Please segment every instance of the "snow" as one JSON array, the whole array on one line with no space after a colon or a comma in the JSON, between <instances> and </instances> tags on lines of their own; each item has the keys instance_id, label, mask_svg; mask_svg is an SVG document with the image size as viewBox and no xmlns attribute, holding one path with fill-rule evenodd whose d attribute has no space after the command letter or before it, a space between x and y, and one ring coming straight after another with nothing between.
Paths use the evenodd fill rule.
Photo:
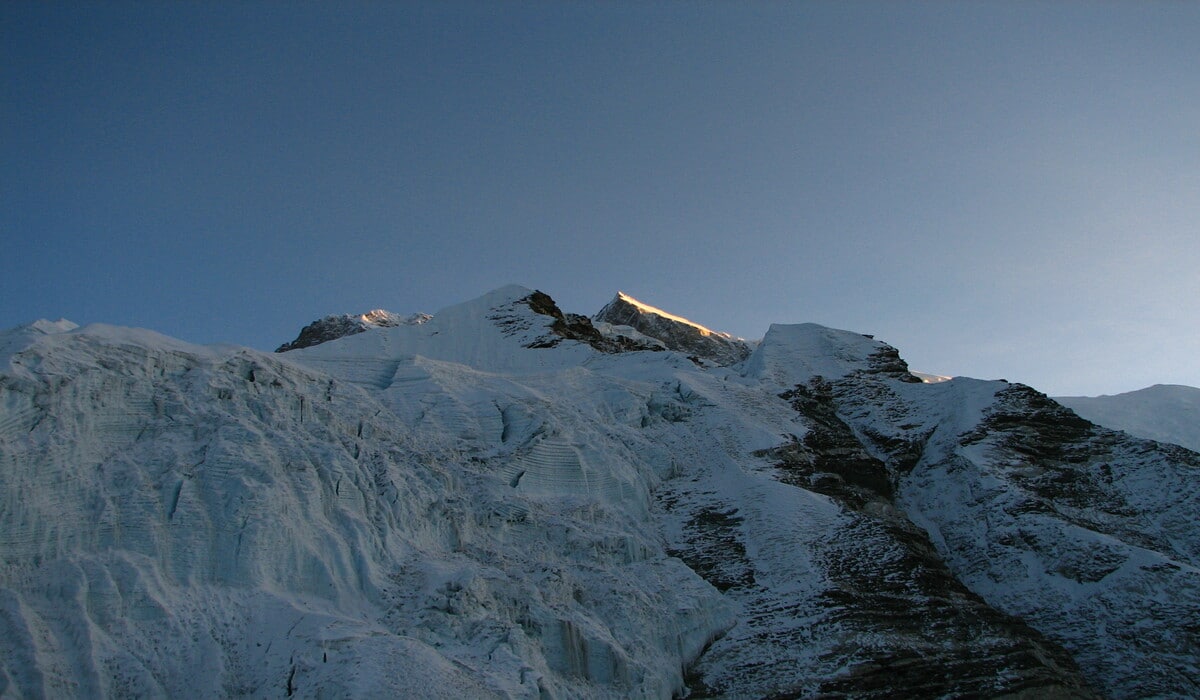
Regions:
<instances>
[{"instance_id":1,"label":"snow","mask_svg":"<svg viewBox=\"0 0 1200 700\"><path fill-rule=\"evenodd\" d=\"M950 376L939 375L916 371L912 371L913 375L925 383L938 383L948 381L954 377Z\"/></svg>"},{"instance_id":2,"label":"snow","mask_svg":"<svg viewBox=\"0 0 1200 700\"><path fill-rule=\"evenodd\" d=\"M872 354L888 346L858 333L831 329L814 323L789 325L772 324L763 339L745 362L744 374L785 390L799 384L804 384L814 377L836 380L865 367Z\"/></svg>"},{"instance_id":3,"label":"snow","mask_svg":"<svg viewBox=\"0 0 1200 700\"><path fill-rule=\"evenodd\" d=\"M593 325L600 334L607 338L612 338L623 336L644 346L658 348L664 350L668 349L663 341L644 334L631 326L609 323L601 321L593 321Z\"/></svg>"},{"instance_id":4,"label":"snow","mask_svg":"<svg viewBox=\"0 0 1200 700\"><path fill-rule=\"evenodd\" d=\"M1200 389L1188 386L1158 384L1144 389L1111 396L1087 397L1055 397L1058 402L1070 408L1082 417L1095 423L1139 437L1180 445L1200 453Z\"/></svg>"},{"instance_id":5,"label":"snow","mask_svg":"<svg viewBox=\"0 0 1200 700\"><path fill-rule=\"evenodd\" d=\"M674 322L683 324L695 328L704 336L716 335L727 338L734 338L730 334L713 331L699 324L682 317L672 314L663 310L640 301L622 292L618 291L618 298L623 301L635 307L644 313L657 315Z\"/></svg>"},{"instance_id":6,"label":"snow","mask_svg":"<svg viewBox=\"0 0 1200 700\"><path fill-rule=\"evenodd\" d=\"M981 428L999 410L1032 411L1013 401L1013 385L960 378L934 383L907 382L877 364L892 348L865 336L811 324L774 325L742 364L721 368L674 351L607 353L554 334L553 319L529 308L530 288L510 286L440 311L424 323L375 328L284 354L190 344L140 329L42 322L0 333L0 696L10 697L227 696L668 698L685 692L684 670L731 697L819 694L834 680L849 682L888 654L911 653L937 668L963 648L949 629L975 645L967 656L1001 659L992 682L1023 682L1006 649L1044 658L1045 644L995 622L980 599L923 589L932 569L910 566L904 538L920 537L974 594L1071 650L1109 696L1168 695L1200 684L1187 624L1199 611L1196 475L1178 455L1106 433L1084 441L1079 483L1096 484L1092 502L1036 491L1045 470L1004 441L1029 426ZM781 395L800 386L828 386L837 417L870 454L892 465L895 503L878 498L858 510L788 473L775 451L800 444L820 426ZM861 581L890 589L898 610L874 611ZM913 462L901 470L891 452L915 445ZM599 327L637 339L631 327Z\"/></svg>"},{"instance_id":7,"label":"snow","mask_svg":"<svg viewBox=\"0 0 1200 700\"><path fill-rule=\"evenodd\" d=\"M424 324L374 330L288 353L284 359L315 367L359 383L381 385L391 382L388 369L394 362L418 356L465 365L483 371L523 373L577 365L596 352L588 346L574 341L564 341L565 347L554 353L529 353L527 345L547 337L553 318L535 313L519 301L533 293L531 289L511 284L469 302L442 309Z\"/></svg>"},{"instance_id":8,"label":"snow","mask_svg":"<svg viewBox=\"0 0 1200 700\"><path fill-rule=\"evenodd\" d=\"M5 330L0 332L0 364L7 364L11 356L24 349L43 336L65 333L78 328L77 324L65 319L54 321L40 319L29 324Z\"/></svg>"},{"instance_id":9,"label":"snow","mask_svg":"<svg viewBox=\"0 0 1200 700\"><path fill-rule=\"evenodd\" d=\"M691 321L638 301L619 291L615 298L592 317L592 322L598 325L602 333L611 333L611 328L632 328L636 334L621 334L634 343L647 339L650 343L642 342L643 346L667 348L701 360L724 366L738 364L748 356L751 350L750 344L729 334L715 332Z\"/></svg>"}]
</instances>

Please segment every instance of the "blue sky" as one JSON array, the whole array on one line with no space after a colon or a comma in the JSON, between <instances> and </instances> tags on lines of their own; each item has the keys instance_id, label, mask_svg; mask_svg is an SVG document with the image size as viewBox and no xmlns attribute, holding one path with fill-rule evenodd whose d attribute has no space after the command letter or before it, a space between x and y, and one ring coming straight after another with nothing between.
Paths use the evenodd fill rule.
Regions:
<instances>
[{"instance_id":1,"label":"blue sky","mask_svg":"<svg viewBox=\"0 0 1200 700\"><path fill-rule=\"evenodd\" d=\"M196 342L228 341L270 350L317 316L377 308L431 312L511 282L545 290L570 312L595 313L618 289L698 322L755 339L773 322L814 322L866 332L892 343L919 370L1026 382L1052 394L1114 393L1157 383L1200 383L1200 2L758 3L7 3L0 5L0 203L0 327L44 317L143 326Z\"/></svg>"}]
</instances>

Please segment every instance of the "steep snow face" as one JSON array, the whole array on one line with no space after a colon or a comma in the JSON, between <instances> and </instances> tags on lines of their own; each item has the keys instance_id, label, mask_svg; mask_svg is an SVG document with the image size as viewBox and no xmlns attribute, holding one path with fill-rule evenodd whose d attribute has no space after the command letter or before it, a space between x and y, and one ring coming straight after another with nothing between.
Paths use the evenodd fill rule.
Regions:
<instances>
[{"instance_id":1,"label":"steep snow face","mask_svg":"<svg viewBox=\"0 0 1200 700\"><path fill-rule=\"evenodd\" d=\"M1083 418L1111 429L1119 430L1138 437L1177 444L1200 453L1200 388L1181 385L1160 385L1112 396L1086 397L1056 397L1056 401L1073 410Z\"/></svg>"},{"instance_id":2,"label":"steep snow face","mask_svg":"<svg viewBox=\"0 0 1200 700\"><path fill-rule=\"evenodd\" d=\"M590 435L574 435L569 428L627 412L626 422L641 423L638 399L584 380L578 390L610 395L580 415L529 389L449 362L412 361L399 407L425 404L440 420L406 419L389 410L386 395L273 356L235 348L203 348L128 329L90 328L35 339L12 354L0 382L0 689L6 697L314 696L531 697L668 697L682 686L683 667L731 622L729 607L713 588L666 552L643 516L658 463L639 472L640 458L596 427ZM486 395L500 430L459 433L443 429ZM626 476L617 479L607 464L623 462ZM628 510L608 509L606 501L634 503ZM492 310L505 314L507 296ZM448 319L472 316L461 308Z\"/></svg>"},{"instance_id":3,"label":"steep snow face","mask_svg":"<svg viewBox=\"0 0 1200 700\"><path fill-rule=\"evenodd\" d=\"M619 291L617 296L593 317L594 321L617 327L626 326L643 335L659 341L667 348L710 360L720 365L730 365L741 361L749 355L750 349L745 341L725 333L716 332L690 321L639 301Z\"/></svg>"},{"instance_id":4,"label":"steep snow face","mask_svg":"<svg viewBox=\"0 0 1200 700\"><path fill-rule=\"evenodd\" d=\"M280 353L315 345L346 336L364 332L372 328L393 327L408 325L418 325L429 321L433 316L423 313L416 313L405 316L381 309L375 309L362 314L350 314L326 316L304 327L296 339L277 348L275 352Z\"/></svg>"},{"instance_id":5,"label":"steep snow face","mask_svg":"<svg viewBox=\"0 0 1200 700\"><path fill-rule=\"evenodd\" d=\"M5 332L0 377L0 693L6 697L203 696L639 697L894 696L899 687L921 696L1092 696L1084 675L1106 696L1196 695L1197 503L1194 455L1094 428L1022 386L962 379L926 385L912 376L894 348L861 335L812 325L774 326L746 362L724 368L620 328L562 312L545 294L514 285L441 311L425 324L372 329L280 355L190 345L145 331L107 327Z\"/></svg>"}]
</instances>

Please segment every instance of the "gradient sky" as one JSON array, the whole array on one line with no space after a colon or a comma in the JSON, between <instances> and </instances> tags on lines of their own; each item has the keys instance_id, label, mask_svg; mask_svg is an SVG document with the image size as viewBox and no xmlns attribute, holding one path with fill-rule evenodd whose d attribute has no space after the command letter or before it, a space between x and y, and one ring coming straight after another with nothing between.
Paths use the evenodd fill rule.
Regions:
<instances>
[{"instance_id":1,"label":"gradient sky","mask_svg":"<svg viewBox=\"0 0 1200 700\"><path fill-rule=\"evenodd\" d=\"M546 290L568 311L593 314L619 290L708 326L757 339L772 322L814 322L870 333L897 346L916 370L1026 382L1053 395L1115 393L1158 383L1200 384L1200 2L670 3L25 3L0 3L0 159L0 327L46 317L147 327L194 342L232 342L270 350L320 315L376 309L432 312L511 282Z\"/></svg>"}]
</instances>

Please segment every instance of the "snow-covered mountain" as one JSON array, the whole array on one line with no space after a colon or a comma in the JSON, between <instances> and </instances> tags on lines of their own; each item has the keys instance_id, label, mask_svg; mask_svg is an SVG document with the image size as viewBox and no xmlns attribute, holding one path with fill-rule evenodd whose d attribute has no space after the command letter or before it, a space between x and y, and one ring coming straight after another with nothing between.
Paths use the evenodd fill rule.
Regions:
<instances>
[{"instance_id":1,"label":"snow-covered mountain","mask_svg":"<svg viewBox=\"0 0 1200 700\"><path fill-rule=\"evenodd\" d=\"M1167 385L1159 384L1139 390L1115 395L1059 397L1054 399L1089 421L1139 437L1181 445L1194 451L1200 451L1200 388L1181 385Z\"/></svg>"},{"instance_id":2,"label":"snow-covered mountain","mask_svg":"<svg viewBox=\"0 0 1200 700\"><path fill-rule=\"evenodd\" d=\"M739 360L698 351L717 333L621 296L638 315L567 314L542 292L512 286L440 311L424 323L374 327L276 355L230 346L195 346L139 329L42 323L0 333L0 697L608 697L1193 696L1200 694L1200 524L1200 455L1091 425L1028 386L960 378L929 384L912 375L894 347L858 334L814 325L776 325Z\"/></svg>"}]
</instances>

